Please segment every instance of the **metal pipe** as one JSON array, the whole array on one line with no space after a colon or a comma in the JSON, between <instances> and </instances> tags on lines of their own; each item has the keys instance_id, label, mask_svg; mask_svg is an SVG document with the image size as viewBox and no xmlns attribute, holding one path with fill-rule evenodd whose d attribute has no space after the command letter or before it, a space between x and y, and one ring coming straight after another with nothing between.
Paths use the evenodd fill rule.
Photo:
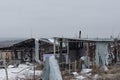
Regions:
<instances>
[{"instance_id":1,"label":"metal pipe","mask_svg":"<svg viewBox=\"0 0 120 80\"><path fill-rule=\"evenodd\" d=\"M39 40L37 39L35 39L35 61L41 64L41 61L39 59Z\"/></svg>"}]
</instances>

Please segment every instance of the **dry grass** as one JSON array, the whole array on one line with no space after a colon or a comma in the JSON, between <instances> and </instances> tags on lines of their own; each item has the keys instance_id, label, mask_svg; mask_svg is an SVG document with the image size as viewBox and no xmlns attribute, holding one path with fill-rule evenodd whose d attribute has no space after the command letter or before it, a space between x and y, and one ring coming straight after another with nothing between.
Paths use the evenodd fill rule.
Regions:
<instances>
[{"instance_id":1,"label":"dry grass","mask_svg":"<svg viewBox=\"0 0 120 80\"><path fill-rule=\"evenodd\" d=\"M43 70L43 67L45 67L41 64L42 65L38 64L36 66L36 70Z\"/></svg>"},{"instance_id":2,"label":"dry grass","mask_svg":"<svg viewBox=\"0 0 120 80\"><path fill-rule=\"evenodd\" d=\"M92 72L93 75L89 78L86 79L89 80L93 80L93 76L96 74L100 75L98 76L100 77L96 80L120 80L120 65L116 65L108 67L109 70L106 72L104 72L104 71L100 69L100 67L95 66ZM71 76L68 72L68 70L63 70L65 71L61 71L63 79L64 80L75 80L72 75ZM41 66L38 66L39 70L40 69L44 66L39 65ZM28 80L33 80L35 79L25 79ZM37 76L37 78L35 80L39 80Z\"/></svg>"},{"instance_id":3,"label":"dry grass","mask_svg":"<svg viewBox=\"0 0 120 80\"><path fill-rule=\"evenodd\" d=\"M120 80L120 64L119 66L117 65L109 67L109 71L105 72L103 72L99 75L102 76L97 80Z\"/></svg>"},{"instance_id":4,"label":"dry grass","mask_svg":"<svg viewBox=\"0 0 120 80\"><path fill-rule=\"evenodd\" d=\"M97 80L120 80L120 73L115 73L117 74L104 74Z\"/></svg>"}]
</instances>

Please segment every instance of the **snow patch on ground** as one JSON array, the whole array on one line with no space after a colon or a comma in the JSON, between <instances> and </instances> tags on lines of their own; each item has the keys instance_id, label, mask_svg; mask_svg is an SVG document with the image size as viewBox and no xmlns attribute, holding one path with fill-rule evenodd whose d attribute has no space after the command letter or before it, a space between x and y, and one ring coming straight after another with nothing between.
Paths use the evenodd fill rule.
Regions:
<instances>
[{"instance_id":1,"label":"snow patch on ground","mask_svg":"<svg viewBox=\"0 0 120 80\"><path fill-rule=\"evenodd\" d=\"M17 67L15 69L13 65L8 66L7 70L8 72L8 80L16 80L18 78L26 78L30 77L28 78L33 78L34 73L33 66L29 66L25 64L21 64ZM6 76L5 69L0 69L0 80L6 80ZM36 70L35 73L36 76L40 76L42 73L42 71L38 70Z\"/></svg>"}]
</instances>

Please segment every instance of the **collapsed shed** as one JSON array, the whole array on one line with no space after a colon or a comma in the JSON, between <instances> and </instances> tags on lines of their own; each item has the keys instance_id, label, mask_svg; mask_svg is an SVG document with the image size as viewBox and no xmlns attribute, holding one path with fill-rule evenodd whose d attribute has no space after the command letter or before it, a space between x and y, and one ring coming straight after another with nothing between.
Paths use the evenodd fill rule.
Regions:
<instances>
[{"instance_id":1,"label":"collapsed shed","mask_svg":"<svg viewBox=\"0 0 120 80\"><path fill-rule=\"evenodd\" d=\"M14 61L23 62L33 62L35 59L35 61L40 63L40 61L45 61L46 58L52 55L56 55L57 58L62 68L66 68L66 67L70 69L71 67L71 70L76 71L78 67L78 69L82 68L80 60L82 59L86 59L85 66L86 67L90 67L94 65L94 63L104 65L108 64L108 62L114 62L118 60L117 56L120 54L115 55L116 53L115 51L117 50L118 53L118 45L116 49L115 46L116 43L117 45L119 41L117 39L117 44L114 40L110 39L93 39L75 38L67 38L55 37L51 40L43 38L42 39L38 39L30 38L32 39L23 40L19 42L12 44L11 46L3 47L0 48L0 51L5 51L3 52L11 51L12 55L11 59ZM115 58L110 61L108 61L111 55L112 57L114 54ZM105 57L105 55L107 57L107 61ZM109 55L107 54L110 53ZM78 61L79 63L76 62ZM72 64L73 63L75 64Z\"/></svg>"},{"instance_id":2,"label":"collapsed shed","mask_svg":"<svg viewBox=\"0 0 120 80\"><path fill-rule=\"evenodd\" d=\"M21 55L23 51L24 53L23 52L24 56L22 57L28 58L28 56L30 60L29 61L31 62L35 60L37 62L38 62L40 61L38 60L43 61L44 56L43 58L44 54L49 53L53 53L53 43L51 42L47 39L30 39L25 41L24 41L20 43L13 45L15 49L22 51L21 53Z\"/></svg>"},{"instance_id":3,"label":"collapsed shed","mask_svg":"<svg viewBox=\"0 0 120 80\"><path fill-rule=\"evenodd\" d=\"M89 68L89 67L93 67L96 64L104 66L104 65L108 65L109 64L110 56L113 55L109 53L111 53L111 49L110 51L111 47L110 49L109 46L114 46L114 40L112 39L99 39L101 38L97 39L99 38L94 39L90 39L74 38L68 38L54 37L54 39L55 41L53 42L58 42L59 44L59 54L60 54L59 58L60 58L59 62L64 65L64 64L69 65L69 70L76 71L78 68L80 72L81 67L82 68L83 68L82 63L80 60L83 59L81 60L85 60L84 65L84 67ZM111 61L113 60L115 59L111 59Z\"/></svg>"},{"instance_id":4,"label":"collapsed shed","mask_svg":"<svg viewBox=\"0 0 120 80\"><path fill-rule=\"evenodd\" d=\"M34 60L39 63L43 60L43 55L46 53L53 53L53 43L47 39L42 39L44 38L40 39L31 38L31 39L24 40L20 42L10 45L12 46L4 47L0 48L1 51L4 52L2 51L6 52L9 51L7 50L12 51L12 59L13 61L22 62L34 62Z\"/></svg>"},{"instance_id":5,"label":"collapsed shed","mask_svg":"<svg viewBox=\"0 0 120 80\"><path fill-rule=\"evenodd\" d=\"M7 61L8 63L10 59L10 61L14 59L14 53L13 55L14 51L11 46L14 44L18 43L26 39L18 39L20 40L16 39L18 40L10 40L0 41L0 67L4 67L3 62L4 59L8 60Z\"/></svg>"}]
</instances>

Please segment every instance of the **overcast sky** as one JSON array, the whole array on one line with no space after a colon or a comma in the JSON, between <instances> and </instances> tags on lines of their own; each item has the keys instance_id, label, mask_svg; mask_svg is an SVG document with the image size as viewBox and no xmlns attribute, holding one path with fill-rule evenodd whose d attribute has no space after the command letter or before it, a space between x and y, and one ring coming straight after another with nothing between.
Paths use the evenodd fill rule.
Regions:
<instances>
[{"instance_id":1,"label":"overcast sky","mask_svg":"<svg viewBox=\"0 0 120 80\"><path fill-rule=\"evenodd\" d=\"M0 0L0 37L31 37L31 32L33 37L38 37L36 38L43 37L50 37L59 36L70 37L74 37L79 34L78 33L79 30L82 30L82 36L85 37L108 37L111 35L118 36L118 35L120 32L120 0Z\"/></svg>"}]
</instances>

